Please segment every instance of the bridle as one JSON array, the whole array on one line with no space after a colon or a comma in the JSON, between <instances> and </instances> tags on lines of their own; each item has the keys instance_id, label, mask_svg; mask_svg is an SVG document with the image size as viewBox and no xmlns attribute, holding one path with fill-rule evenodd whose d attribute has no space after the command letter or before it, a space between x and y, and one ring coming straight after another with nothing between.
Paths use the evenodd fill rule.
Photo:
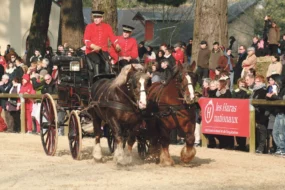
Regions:
<instances>
[{"instance_id":1,"label":"bridle","mask_svg":"<svg viewBox=\"0 0 285 190\"><path fill-rule=\"evenodd\" d=\"M176 87L178 90L179 96L182 98L178 98L183 101L184 104L192 104L194 103L194 99L189 102L191 103L187 103L188 99L187 101L187 95L190 96L191 96L191 93L189 89L188 88L190 85L194 89L193 87L193 85L191 77L188 73L184 72L183 73L179 73L177 77L176 78ZM190 79L190 80L189 82L188 79L186 84L181 84L183 81L183 77L188 77L185 75L188 75ZM194 91L193 89L193 94L194 92Z\"/></svg>"}]
</instances>

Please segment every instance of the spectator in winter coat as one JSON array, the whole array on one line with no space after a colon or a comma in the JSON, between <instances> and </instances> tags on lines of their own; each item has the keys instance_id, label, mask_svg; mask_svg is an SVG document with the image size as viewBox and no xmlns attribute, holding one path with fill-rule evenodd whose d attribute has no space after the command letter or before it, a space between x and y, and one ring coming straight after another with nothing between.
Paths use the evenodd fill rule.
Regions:
<instances>
[{"instance_id":1,"label":"spectator in winter coat","mask_svg":"<svg viewBox=\"0 0 285 190\"><path fill-rule=\"evenodd\" d=\"M6 105L8 100L8 98L2 98L0 99L2 110L3 112L4 110L5 120L8 128L7 129L8 132L13 132L13 122L12 118L10 114L6 109ZM12 85L11 81L9 80L9 76L6 74L5 73L2 77L2 80L0 82L0 93L9 93L10 89L11 89Z\"/></svg>"},{"instance_id":2,"label":"spectator in winter coat","mask_svg":"<svg viewBox=\"0 0 285 190\"><path fill-rule=\"evenodd\" d=\"M7 102L6 109L10 114L13 119L13 124L12 129L13 127L13 132L19 133L21 129L20 116L20 99L18 98L9 98ZM12 84L13 84L9 92L11 94L19 94L21 86L21 81L19 78L15 78L12 80Z\"/></svg>"},{"instance_id":3,"label":"spectator in winter coat","mask_svg":"<svg viewBox=\"0 0 285 190\"><path fill-rule=\"evenodd\" d=\"M51 76L52 75L46 74L44 77L44 81L45 83L41 91L42 94L48 93L51 94L56 94L57 92L56 85Z\"/></svg>"},{"instance_id":4,"label":"spectator in winter coat","mask_svg":"<svg viewBox=\"0 0 285 190\"><path fill-rule=\"evenodd\" d=\"M13 78L17 78L15 77L19 78L23 78L22 77L24 73L22 66L22 64L19 58L17 58L15 62L15 64L16 68L11 76Z\"/></svg>"},{"instance_id":5,"label":"spectator in winter coat","mask_svg":"<svg viewBox=\"0 0 285 190\"><path fill-rule=\"evenodd\" d=\"M234 77L234 68L235 66L233 58L231 58L231 49L226 49L226 50L223 56L220 56L219 61L218 59L218 64L222 69L223 70L227 71L229 73L230 83L230 90L233 91Z\"/></svg>"},{"instance_id":6,"label":"spectator in winter coat","mask_svg":"<svg viewBox=\"0 0 285 190\"><path fill-rule=\"evenodd\" d=\"M190 37L188 45L186 47L186 51L187 59L188 63L191 63L192 49L192 47L193 39L191 38Z\"/></svg>"},{"instance_id":7,"label":"spectator in winter coat","mask_svg":"<svg viewBox=\"0 0 285 190\"><path fill-rule=\"evenodd\" d=\"M285 111L284 107L280 106L274 106L274 113L276 116L275 121L273 127L273 131L272 133L274 141L277 147L275 154L278 155L285 155ZM285 100L285 80L284 76L278 75L274 75L276 76L271 76L269 77L273 80L281 87L279 92L278 95L277 95L273 93L267 93L266 95L267 99L272 100Z\"/></svg>"},{"instance_id":8,"label":"spectator in winter coat","mask_svg":"<svg viewBox=\"0 0 285 190\"><path fill-rule=\"evenodd\" d=\"M227 87L227 81L222 79L219 80L219 85L218 89L216 93L216 97L219 98L232 98L231 92L230 91ZM234 137L232 136L230 136L216 135L216 137L219 141L219 148L233 149L234 147Z\"/></svg>"},{"instance_id":9,"label":"spectator in winter coat","mask_svg":"<svg viewBox=\"0 0 285 190\"><path fill-rule=\"evenodd\" d=\"M279 47L281 51L281 55L284 55L285 53L285 34L282 35L282 40L280 42Z\"/></svg>"},{"instance_id":10,"label":"spectator in winter coat","mask_svg":"<svg viewBox=\"0 0 285 190\"><path fill-rule=\"evenodd\" d=\"M30 56L30 62L38 62L42 60L42 56L39 49L35 49L34 54L31 58Z\"/></svg>"},{"instance_id":11,"label":"spectator in winter coat","mask_svg":"<svg viewBox=\"0 0 285 190\"><path fill-rule=\"evenodd\" d=\"M147 52L147 50L144 45L144 42L143 41L139 43L138 53L139 55L139 59L142 60L143 60L145 55Z\"/></svg>"},{"instance_id":12,"label":"spectator in winter coat","mask_svg":"<svg viewBox=\"0 0 285 190\"><path fill-rule=\"evenodd\" d=\"M177 66L178 63L179 64L183 64L184 62L184 53L181 49L181 47L182 47L180 42L179 42L175 44L174 47L174 53L173 51L172 55L174 58Z\"/></svg>"},{"instance_id":13,"label":"spectator in winter coat","mask_svg":"<svg viewBox=\"0 0 285 190\"><path fill-rule=\"evenodd\" d=\"M218 42L214 42L213 44L213 48L210 54L209 65L209 79L210 77L213 81L215 78L215 70L218 66L218 61L220 57L221 56L223 55L223 51L219 48L219 44Z\"/></svg>"},{"instance_id":14,"label":"spectator in winter coat","mask_svg":"<svg viewBox=\"0 0 285 190\"><path fill-rule=\"evenodd\" d=\"M257 146L256 153L260 153L260 154L264 152L265 144L266 146L267 131L268 119L268 115L266 115L266 110L264 106L255 106L255 111L256 129L256 135L258 140L257 142ZM253 92L250 97L252 99L265 99L267 91L264 77L261 75L257 75L255 78Z\"/></svg>"},{"instance_id":15,"label":"spectator in winter coat","mask_svg":"<svg viewBox=\"0 0 285 190\"><path fill-rule=\"evenodd\" d=\"M242 67L242 62L246 59L247 55L246 48L245 46L241 45L238 50L238 59L235 67L234 68L234 84L236 84L237 80L241 77Z\"/></svg>"},{"instance_id":16,"label":"spectator in winter coat","mask_svg":"<svg viewBox=\"0 0 285 190\"><path fill-rule=\"evenodd\" d=\"M4 68L4 70L6 70L7 64L6 59L5 61L4 55L3 57L0 53L0 66L1 64Z\"/></svg>"},{"instance_id":17,"label":"spectator in winter coat","mask_svg":"<svg viewBox=\"0 0 285 190\"><path fill-rule=\"evenodd\" d=\"M200 49L198 55L197 63L198 67L196 73L197 71L198 77L198 81L200 85L201 87L202 85L202 79L204 78L208 78L209 76L209 63L210 53L211 53L209 49L208 50L207 42L205 41L201 41L200 45Z\"/></svg>"},{"instance_id":18,"label":"spectator in winter coat","mask_svg":"<svg viewBox=\"0 0 285 190\"><path fill-rule=\"evenodd\" d=\"M232 96L233 98L242 99L248 99L250 95L250 91L246 88L246 84L244 78L243 80L242 78L238 80L237 85L238 83L238 88L233 91ZM238 150L245 151L246 151L246 137L236 137L236 140L238 145L236 149Z\"/></svg>"},{"instance_id":19,"label":"spectator in winter coat","mask_svg":"<svg viewBox=\"0 0 285 190\"><path fill-rule=\"evenodd\" d=\"M280 62L280 57L277 55L273 55L272 60L272 61L268 67L266 77L268 77L272 75L273 74L279 74L279 76L282 72L282 64Z\"/></svg>"},{"instance_id":20,"label":"spectator in winter coat","mask_svg":"<svg viewBox=\"0 0 285 190\"><path fill-rule=\"evenodd\" d=\"M268 34L269 50L270 55L273 55L278 53L277 49L278 49L279 42L280 38L280 29L277 25L276 22L272 21L271 28L269 30Z\"/></svg>"},{"instance_id":21,"label":"spectator in winter coat","mask_svg":"<svg viewBox=\"0 0 285 190\"><path fill-rule=\"evenodd\" d=\"M25 104L26 126L26 130L28 134L31 134L32 132L32 116L31 116L33 105L33 100L31 99L27 99L25 100ZM22 78L22 85L20 90L19 93L26 94L35 94L35 90L34 90L32 85L30 81L30 76L28 74L24 74Z\"/></svg>"},{"instance_id":22,"label":"spectator in winter coat","mask_svg":"<svg viewBox=\"0 0 285 190\"><path fill-rule=\"evenodd\" d=\"M255 53L255 49L253 47L249 47L247 50L247 54L248 54L247 58L242 62L242 66L243 70L241 74L241 77L245 77L248 72L248 71L250 68L254 68L255 69L257 61L257 59Z\"/></svg>"},{"instance_id":23,"label":"spectator in winter coat","mask_svg":"<svg viewBox=\"0 0 285 190\"><path fill-rule=\"evenodd\" d=\"M169 67L172 68L175 66L176 62L175 58L172 56L172 52L171 48L167 48L166 50L165 48L165 53L164 58L168 60L169 64Z\"/></svg>"}]
</instances>

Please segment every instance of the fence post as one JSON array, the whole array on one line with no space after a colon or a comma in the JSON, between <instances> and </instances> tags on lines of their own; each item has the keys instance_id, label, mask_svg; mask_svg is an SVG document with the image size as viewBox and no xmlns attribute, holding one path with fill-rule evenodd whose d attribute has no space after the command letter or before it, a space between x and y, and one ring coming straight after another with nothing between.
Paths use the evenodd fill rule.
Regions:
<instances>
[{"instance_id":1,"label":"fence post","mask_svg":"<svg viewBox=\"0 0 285 190\"><path fill-rule=\"evenodd\" d=\"M25 133L26 131L26 125L25 110L25 98L23 98L23 94L19 94L20 99L21 103L21 117L20 115L21 119L21 133Z\"/></svg>"},{"instance_id":2,"label":"fence post","mask_svg":"<svg viewBox=\"0 0 285 190\"><path fill-rule=\"evenodd\" d=\"M255 153L256 148L255 139L256 139L255 136L256 123L255 122L255 110L254 105L253 107L250 103L250 136L249 145L250 153Z\"/></svg>"}]
</instances>

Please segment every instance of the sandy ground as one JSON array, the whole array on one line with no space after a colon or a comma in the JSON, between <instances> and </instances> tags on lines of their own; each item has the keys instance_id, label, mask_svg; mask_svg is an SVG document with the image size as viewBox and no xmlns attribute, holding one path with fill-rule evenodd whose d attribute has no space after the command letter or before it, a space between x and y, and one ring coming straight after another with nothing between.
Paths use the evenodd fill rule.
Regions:
<instances>
[{"instance_id":1,"label":"sandy ground","mask_svg":"<svg viewBox=\"0 0 285 190\"><path fill-rule=\"evenodd\" d=\"M126 167L119 167L115 165L108 150L106 140L102 138L102 145L106 161L105 163L96 163L92 160L91 151L92 151L93 139L88 138L83 140L83 159L80 161L73 160L69 152L67 137L60 137L56 156L52 157L46 156L41 145L40 136L34 135L16 134L0 133L0 189L63 189L69 189L73 190L82 189L114 189L118 190L125 189L139 190L166 189L166 190L173 189L177 190L192 189L285 189L284 183L285 169L285 158L268 155L257 155L233 151L201 148L197 148L197 153L195 159L188 165L183 165L179 160L179 156L182 145L175 145L170 147L171 154L176 163L175 167L162 167L153 163L144 163L138 156L136 146L133 153L134 165Z\"/></svg>"}]
</instances>

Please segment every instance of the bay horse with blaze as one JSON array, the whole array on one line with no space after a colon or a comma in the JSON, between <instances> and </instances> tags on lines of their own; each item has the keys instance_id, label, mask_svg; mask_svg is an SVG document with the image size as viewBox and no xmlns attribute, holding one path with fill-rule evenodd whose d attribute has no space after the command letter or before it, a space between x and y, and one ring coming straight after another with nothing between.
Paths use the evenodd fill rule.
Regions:
<instances>
[{"instance_id":1,"label":"bay horse with blaze","mask_svg":"<svg viewBox=\"0 0 285 190\"><path fill-rule=\"evenodd\" d=\"M124 165L130 164L132 160L131 153L132 147L135 142L135 138L129 138L127 142L129 144L126 153L123 148L123 138L122 129L127 127L131 131L139 127L143 121L141 117L140 110L146 109L147 103L146 89L149 78L147 74L143 72L145 68L139 64L131 64L124 67L115 79L100 79L93 84L91 88L91 107L88 111L93 119L93 124L95 135L95 145L93 149L93 156L96 161L100 161L103 158L100 144L101 126L101 122L104 121L111 129L117 145L114 155L114 160L117 164Z\"/></svg>"},{"instance_id":2,"label":"bay horse with blaze","mask_svg":"<svg viewBox=\"0 0 285 190\"><path fill-rule=\"evenodd\" d=\"M148 92L148 105L147 112L152 113L154 119L146 120L148 128L152 137L151 136L150 158L160 158L160 165L173 165L174 163L169 153L170 135L171 129L178 128L182 130L185 134L186 146L183 147L181 153L181 162L188 163L193 159L196 153L194 146L195 136L194 137L196 112L195 111L194 100L195 94L194 90L197 80L197 76L194 72L196 65L194 61L192 65L185 68L179 65L175 66L173 77L164 83L159 82L153 83Z\"/></svg>"}]
</instances>

